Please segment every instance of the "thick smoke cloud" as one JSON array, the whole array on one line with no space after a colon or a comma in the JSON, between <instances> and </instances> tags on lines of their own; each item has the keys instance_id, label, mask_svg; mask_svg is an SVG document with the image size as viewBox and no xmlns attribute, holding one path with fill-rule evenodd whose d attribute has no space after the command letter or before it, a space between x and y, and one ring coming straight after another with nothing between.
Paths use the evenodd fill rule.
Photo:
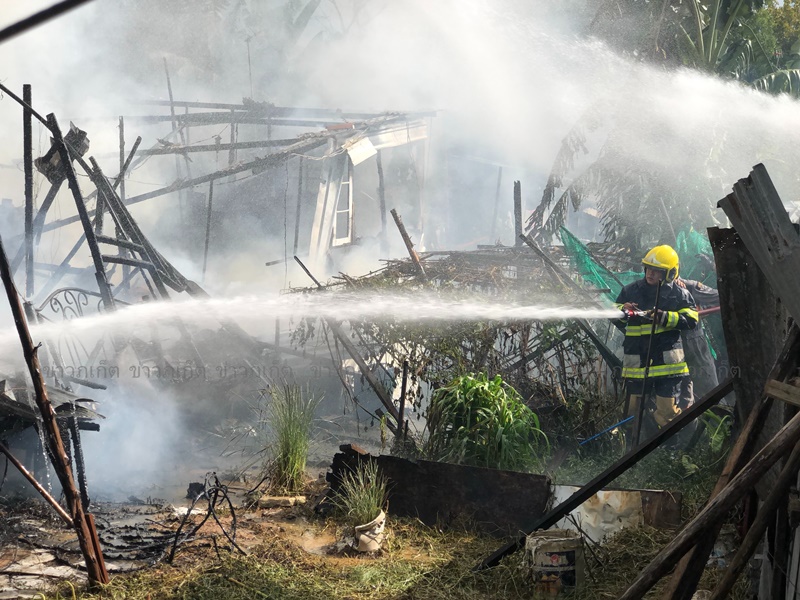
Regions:
<instances>
[{"instance_id":1,"label":"thick smoke cloud","mask_svg":"<svg viewBox=\"0 0 800 600\"><path fill-rule=\"evenodd\" d=\"M32 83L35 107L43 114L54 112L64 128L72 119L89 132L93 153L111 176L116 173L117 119L154 111L136 101L167 98L164 59L169 66L176 99L239 104L244 96L281 105L379 111L435 110L427 168L426 231L443 230L440 239L454 246L490 242L486 215L491 215L497 166L504 166L504 198L510 197L510 180L522 179L526 212L536 207L564 135L592 109L603 115L601 124L587 140L588 153L574 168L577 174L614 138L610 172L624 173L637 164L674 172L682 187L707 200L707 226L725 218L713 205L758 162L765 162L785 200L797 198L794 166L800 162L800 108L794 99L762 96L735 83L685 70L665 71L619 55L583 33L591 18L590 3L580 1L468 0L349 0L320 2L307 25L293 34L281 1L158 2L153 0L97 0L0 46L0 80L14 91ZM287 243L283 236L244 236L213 247L207 286L216 296L308 284L295 265L264 270L264 261L285 256ZM179 200L173 195L137 205L132 213L161 251L191 278L202 277L198 254L177 246L171 223ZM0 98L0 129L5 135L0 154L0 196L21 205L23 196L21 110L10 98ZM128 180L128 195L150 191L175 180L175 161L150 159ZM60 259L79 233L74 227L46 236L41 254L50 263ZM0 15L0 27L52 4L51 0L7 0ZM129 143L140 134L146 149L170 134L170 125L147 126L130 118L125 125ZM379 248L371 247L346 265L353 275L378 266ZM34 155L39 156L50 147L47 132L34 126ZM56 219L74 213L68 194L62 191L54 211ZM216 189L219 207L236 195L233 185ZM196 173L216 168L220 159L197 159ZM390 255L403 257L405 250L396 238ZM37 175L37 196L40 202L47 187ZM284 185L278 173L272 185L279 196ZM305 3L299 2L290 16L295 21ZM511 244L508 226L498 237ZM174 440L178 435L168 430L159 436ZM222 127L206 136L230 134ZM449 188L458 183L457 198Z\"/></svg>"}]
</instances>

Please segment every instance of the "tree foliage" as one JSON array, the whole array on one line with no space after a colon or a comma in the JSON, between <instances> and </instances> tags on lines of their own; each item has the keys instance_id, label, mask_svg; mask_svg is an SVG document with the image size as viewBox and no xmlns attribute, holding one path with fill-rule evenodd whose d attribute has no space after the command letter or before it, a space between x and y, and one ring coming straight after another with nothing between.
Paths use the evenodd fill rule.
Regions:
<instances>
[{"instance_id":1,"label":"tree foliage","mask_svg":"<svg viewBox=\"0 0 800 600\"><path fill-rule=\"evenodd\" d=\"M636 143L629 131L646 132L648 124L643 122L638 130L620 107L600 101L586 113L563 139L539 204L527 222L529 232L546 243L566 220L570 210L578 211L588 197L595 201L600 215L602 236L617 247L637 253L653 242L673 240L680 229L694 228L700 230L714 223L713 200L730 177L716 161L727 138L722 134L694 140L684 163L707 175L704 181L684 175L678 168L631 155L624 150ZM621 51L642 60L673 66L685 66L727 79L733 79L767 93L785 93L800 97L800 43L796 37L800 22L796 0L779 7L775 2L765 8L763 0L664 0L660 2L630 1L600 2L590 30ZM588 166L575 167L581 154L587 154L586 140L590 137L603 139ZM633 25L637 33L621 35L617 32ZM626 123L626 129L618 128L615 123Z\"/></svg>"}]
</instances>

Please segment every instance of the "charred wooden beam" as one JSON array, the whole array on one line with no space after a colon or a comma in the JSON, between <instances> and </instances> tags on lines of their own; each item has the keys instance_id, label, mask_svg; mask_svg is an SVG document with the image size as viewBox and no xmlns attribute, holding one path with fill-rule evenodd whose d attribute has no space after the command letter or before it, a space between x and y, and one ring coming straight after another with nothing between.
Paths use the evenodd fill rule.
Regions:
<instances>
[{"instance_id":1,"label":"charred wooden beam","mask_svg":"<svg viewBox=\"0 0 800 600\"><path fill-rule=\"evenodd\" d=\"M23 476L56 512L69 527L74 527L74 522L70 516L57 501L36 479L0 440L0 453L4 454L8 460L14 465Z\"/></svg>"},{"instance_id":2,"label":"charred wooden beam","mask_svg":"<svg viewBox=\"0 0 800 600\"><path fill-rule=\"evenodd\" d=\"M201 109L232 110L258 114L259 112L266 113L275 118L282 118L291 117L321 119L339 119L339 123L344 119L358 119L365 120L396 115L400 113L386 112L381 113L318 108L286 107L275 106L261 103L236 104L228 103L217 103L175 100L171 103L178 107ZM160 106L169 106L171 101L161 100L145 100L137 103L141 105ZM436 111L421 111L406 114L416 117L436 117Z\"/></svg>"},{"instance_id":3,"label":"charred wooden beam","mask_svg":"<svg viewBox=\"0 0 800 600\"><path fill-rule=\"evenodd\" d=\"M139 244L120 238L114 238L103 235L97 235L96 237L98 242L116 246L140 253L144 252L144 247Z\"/></svg>"},{"instance_id":4,"label":"charred wooden beam","mask_svg":"<svg viewBox=\"0 0 800 600\"><path fill-rule=\"evenodd\" d=\"M99 290L106 310L110 312L114 310L114 301L109 284L106 277L105 270L87 209L80 191L79 184L72 163L72 158L63 138L54 113L50 113L47 118L48 127L53 134L55 143L58 150L68 183L73 195L78 212L78 217L82 224L95 269L95 275Z\"/></svg>"},{"instance_id":5,"label":"charred wooden beam","mask_svg":"<svg viewBox=\"0 0 800 600\"><path fill-rule=\"evenodd\" d=\"M63 183L63 179L55 184L52 184L32 221L31 232L31 243L34 244L40 239L47 213ZM11 261L11 266L13 273L17 270L27 255L28 238L26 233L18 250ZM19 238L12 238L15 240Z\"/></svg>"},{"instance_id":6,"label":"charred wooden beam","mask_svg":"<svg viewBox=\"0 0 800 600\"><path fill-rule=\"evenodd\" d=\"M343 122L337 119L297 119L251 116L247 113L231 112L190 113L176 116L177 123L181 126L198 126L228 124L232 122L236 124L253 125L272 125L272 127L289 127L320 128L341 126ZM154 115L152 116L129 116L127 120L147 124L154 124L173 121L170 115ZM362 124L363 120L348 125L352 127Z\"/></svg>"},{"instance_id":7,"label":"charred wooden beam","mask_svg":"<svg viewBox=\"0 0 800 600\"><path fill-rule=\"evenodd\" d=\"M764 389L764 393L769 396L795 406L800 407L800 387L772 379L768 381Z\"/></svg>"},{"instance_id":8,"label":"charred wooden beam","mask_svg":"<svg viewBox=\"0 0 800 600\"><path fill-rule=\"evenodd\" d=\"M731 380L727 379L664 427L654 436L629 452L567 499L531 525L522 529L522 535L496 551L476 566L474 570L483 570L497 565L501 559L523 547L527 536L535 531L549 528L645 457L684 428L730 392L732 388Z\"/></svg>"},{"instance_id":9,"label":"charred wooden beam","mask_svg":"<svg viewBox=\"0 0 800 600\"><path fill-rule=\"evenodd\" d=\"M116 255L102 255L103 261L106 263L119 264L126 265L149 270L152 273L157 271L156 267L152 262Z\"/></svg>"},{"instance_id":10,"label":"charred wooden beam","mask_svg":"<svg viewBox=\"0 0 800 600\"><path fill-rule=\"evenodd\" d=\"M2 242L0 242L0 273L14 318L28 368L35 390L35 400L41 414L43 426L47 434L45 438L50 451L54 468L60 481L85 562L89 579L93 585L109 583L108 575L105 569L102 553L97 551L92 542L92 534L91 523L87 518L75 483L56 419L41 372L37 350L32 341L23 309L16 289ZM68 171L71 164L68 156L62 155ZM66 155L66 149L60 141L61 147Z\"/></svg>"},{"instance_id":11,"label":"charred wooden beam","mask_svg":"<svg viewBox=\"0 0 800 600\"><path fill-rule=\"evenodd\" d=\"M34 264L36 270L49 274L56 272L60 269L60 265L49 263L35 262ZM87 269L82 268L67 266L65 273L76 274L85 274Z\"/></svg>"},{"instance_id":12,"label":"charred wooden beam","mask_svg":"<svg viewBox=\"0 0 800 600\"><path fill-rule=\"evenodd\" d=\"M296 153L302 153L310 151L323 145L327 142L328 136L304 139L280 152L242 164L234 166L186 181L177 181L169 186L150 192L128 198L124 204L128 206L173 192L192 187L218 179L242 172L255 169L262 169L277 165L290 158ZM78 221L79 217L73 216L50 223L44 226L44 231L51 231ZM91 210L89 214L94 214Z\"/></svg>"},{"instance_id":13,"label":"charred wooden beam","mask_svg":"<svg viewBox=\"0 0 800 600\"><path fill-rule=\"evenodd\" d=\"M772 406L772 400L764 394L761 400L751 411L729 454L722 472L709 497L709 502L721 493L749 459L756 445L758 436ZM677 600L693 597L706 563L719 533L721 523L710 528L694 548L681 559L663 595L665 599ZM777 377L786 377L792 370L792 363L788 360L800 351L800 330L794 327L785 341L784 348L775 365L771 374Z\"/></svg>"},{"instance_id":14,"label":"charred wooden beam","mask_svg":"<svg viewBox=\"0 0 800 600\"><path fill-rule=\"evenodd\" d=\"M34 216L33 195L33 167L32 144L32 115L28 109L24 108L23 113L24 174L24 184L25 206L24 212L25 240L26 286L26 298L32 298L34 291L34 247L33 220ZM32 94L30 85L26 83L23 87L23 99L27 106L32 105Z\"/></svg>"},{"instance_id":15,"label":"charred wooden beam","mask_svg":"<svg viewBox=\"0 0 800 600\"><path fill-rule=\"evenodd\" d=\"M150 156L193 153L204 152L215 152L239 150L269 148L289 146L297 142L297 138L287 139L228 143L212 144L184 145L172 144L159 148L153 148L144 150L139 153L140 156Z\"/></svg>"},{"instance_id":16,"label":"charred wooden beam","mask_svg":"<svg viewBox=\"0 0 800 600\"><path fill-rule=\"evenodd\" d=\"M408 252L420 275L424 278L426 278L425 270L416 251L414 250L414 246L400 216L395 209L391 209L391 213L397 227L406 246Z\"/></svg>"},{"instance_id":17,"label":"charred wooden beam","mask_svg":"<svg viewBox=\"0 0 800 600\"><path fill-rule=\"evenodd\" d=\"M91 0L63 0L48 8L38 12L5 28L0 31L0 43L8 39L24 32L85 3Z\"/></svg>"},{"instance_id":18,"label":"charred wooden beam","mask_svg":"<svg viewBox=\"0 0 800 600\"><path fill-rule=\"evenodd\" d=\"M61 280L64 275L71 271L70 261L75 256L85 240L85 235L82 234L65 257L55 270L52 276L40 291L37 297L37 302L39 302L49 294Z\"/></svg>"}]
</instances>

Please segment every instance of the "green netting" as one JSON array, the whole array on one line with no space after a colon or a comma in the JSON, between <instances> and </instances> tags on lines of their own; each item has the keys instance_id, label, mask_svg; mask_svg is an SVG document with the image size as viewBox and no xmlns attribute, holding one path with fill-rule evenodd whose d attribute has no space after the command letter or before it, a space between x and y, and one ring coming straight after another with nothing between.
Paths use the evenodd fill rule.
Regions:
<instances>
[{"instance_id":1,"label":"green netting","mask_svg":"<svg viewBox=\"0 0 800 600\"><path fill-rule=\"evenodd\" d=\"M606 295L612 302L616 300L623 286L633 282L642 277L642 272L627 271L623 272L612 272L593 258L586 246L565 228L561 227L559 231L562 242L574 268L587 283L599 289L607 289L611 290Z\"/></svg>"},{"instance_id":2,"label":"green netting","mask_svg":"<svg viewBox=\"0 0 800 600\"><path fill-rule=\"evenodd\" d=\"M692 229L678 232L676 243L676 250L679 256L680 263L680 276L687 279L694 279L707 283L713 274L710 269L706 268L709 263L713 264L713 252L707 236Z\"/></svg>"}]
</instances>

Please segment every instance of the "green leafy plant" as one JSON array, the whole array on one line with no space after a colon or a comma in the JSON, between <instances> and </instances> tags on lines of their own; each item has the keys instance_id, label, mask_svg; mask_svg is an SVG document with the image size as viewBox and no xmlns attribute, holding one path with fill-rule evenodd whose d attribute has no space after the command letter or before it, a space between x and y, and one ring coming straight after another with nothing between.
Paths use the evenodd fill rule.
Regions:
<instances>
[{"instance_id":1,"label":"green leafy plant","mask_svg":"<svg viewBox=\"0 0 800 600\"><path fill-rule=\"evenodd\" d=\"M540 464L543 446L548 447L547 438L540 428L538 416L523 402L519 393L498 375L491 379L484 373L462 375L433 393L427 413L428 435L425 446L425 454L435 460L493 468L513 470L528 470Z\"/></svg>"},{"instance_id":2,"label":"green leafy plant","mask_svg":"<svg viewBox=\"0 0 800 600\"><path fill-rule=\"evenodd\" d=\"M338 493L334 500L337 511L351 524L356 526L368 523L377 517L386 505L388 497L388 481L380 471L376 461L361 461L353 471L345 473L342 477Z\"/></svg>"},{"instance_id":3,"label":"green leafy plant","mask_svg":"<svg viewBox=\"0 0 800 600\"><path fill-rule=\"evenodd\" d=\"M305 468L310 445L314 413L321 399L311 394L304 394L300 386L293 384L284 384L271 388L272 403L269 408L269 415L274 437L273 455L270 470L272 486L287 492L297 492L302 490L305 480Z\"/></svg>"},{"instance_id":4,"label":"green leafy plant","mask_svg":"<svg viewBox=\"0 0 800 600\"><path fill-rule=\"evenodd\" d=\"M732 419L730 415L720 415L710 410L705 412L702 417L708 437L710 450L715 455L719 455L725 448L731 433Z\"/></svg>"}]
</instances>

